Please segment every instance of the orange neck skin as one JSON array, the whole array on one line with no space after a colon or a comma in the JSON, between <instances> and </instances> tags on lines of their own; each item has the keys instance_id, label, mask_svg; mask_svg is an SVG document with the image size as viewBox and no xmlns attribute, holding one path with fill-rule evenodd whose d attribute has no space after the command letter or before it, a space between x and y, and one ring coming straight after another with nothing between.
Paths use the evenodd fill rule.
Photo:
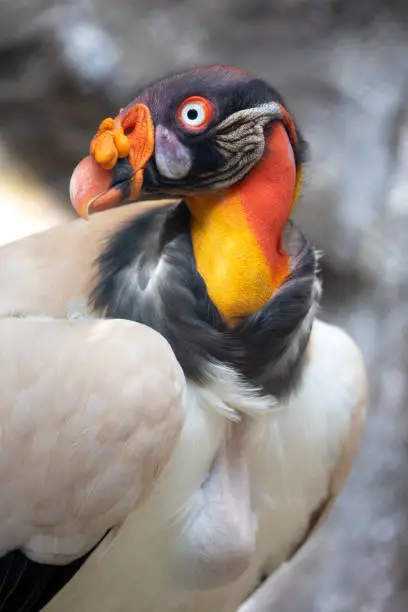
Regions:
<instances>
[{"instance_id":1,"label":"orange neck skin","mask_svg":"<svg viewBox=\"0 0 408 612\"><path fill-rule=\"evenodd\" d=\"M192 216L191 233L197 268L206 283L208 294L226 320L231 321L253 314L265 305L290 272L290 257L283 251L281 242L282 232L293 208L297 179L293 150L283 124L277 123L274 127L263 158L240 183L221 192L189 197L186 201Z\"/></svg>"}]
</instances>

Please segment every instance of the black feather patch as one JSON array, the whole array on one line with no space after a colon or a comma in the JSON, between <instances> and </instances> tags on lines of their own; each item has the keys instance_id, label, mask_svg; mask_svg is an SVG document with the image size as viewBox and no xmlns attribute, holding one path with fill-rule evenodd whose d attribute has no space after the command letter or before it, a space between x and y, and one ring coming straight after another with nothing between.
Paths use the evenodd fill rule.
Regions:
<instances>
[{"instance_id":1,"label":"black feather patch","mask_svg":"<svg viewBox=\"0 0 408 612\"><path fill-rule=\"evenodd\" d=\"M18 550L12 551L0 558L0 612L40 612L44 607L63 587L72 578L95 549L95 546L89 553L66 565L53 565L39 563L31 560Z\"/></svg>"},{"instance_id":2,"label":"black feather patch","mask_svg":"<svg viewBox=\"0 0 408 612\"><path fill-rule=\"evenodd\" d=\"M291 274L269 302L260 311L245 319L237 330L245 347L246 360L242 370L248 379L268 393L281 397L291 391L300 379L302 360L308 341L314 314L314 308L320 296L320 287L316 279L316 259L314 251L296 228L292 224L291 233L296 233L299 251L295 256L296 262Z\"/></svg>"},{"instance_id":3,"label":"black feather patch","mask_svg":"<svg viewBox=\"0 0 408 612\"><path fill-rule=\"evenodd\" d=\"M291 230L297 234L297 246L292 258L294 265L292 273L274 297L257 313L247 318L234 328L230 329L208 295L204 281L196 268L190 233L190 214L186 205L182 203L149 211L129 222L118 232L109 239L105 249L98 259L98 279L91 297L92 306L108 317L128 319L146 324L161 333L169 342L187 377L204 382L209 363L223 363L234 369L245 378L248 383L268 394L283 396L291 390L298 379L303 354L309 335L312 321L303 329L303 324L316 299L314 251L293 225Z\"/></svg>"}]
</instances>

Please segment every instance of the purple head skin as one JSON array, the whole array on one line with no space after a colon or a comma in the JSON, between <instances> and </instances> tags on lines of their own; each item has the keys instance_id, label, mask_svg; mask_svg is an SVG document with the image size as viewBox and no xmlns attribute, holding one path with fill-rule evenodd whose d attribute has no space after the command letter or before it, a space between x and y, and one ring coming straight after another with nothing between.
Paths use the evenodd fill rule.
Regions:
<instances>
[{"instance_id":1,"label":"purple head skin","mask_svg":"<svg viewBox=\"0 0 408 612\"><path fill-rule=\"evenodd\" d=\"M167 178L172 179L180 179L187 176L191 168L192 162L190 150L186 146L181 143L176 134L163 125L158 125L155 131L155 157L156 165L160 173Z\"/></svg>"}]
</instances>

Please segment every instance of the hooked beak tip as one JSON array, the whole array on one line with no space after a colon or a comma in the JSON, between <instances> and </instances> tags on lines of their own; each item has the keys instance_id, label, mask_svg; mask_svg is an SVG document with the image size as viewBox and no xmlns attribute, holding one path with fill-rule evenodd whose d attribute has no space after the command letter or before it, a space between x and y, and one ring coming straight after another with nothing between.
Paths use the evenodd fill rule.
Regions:
<instances>
[{"instance_id":1,"label":"hooked beak tip","mask_svg":"<svg viewBox=\"0 0 408 612\"><path fill-rule=\"evenodd\" d=\"M85 219L89 219L89 211L93 202L101 195L109 189L111 182L111 173L105 170L89 155L77 165L71 177L69 191L72 205L77 212L79 216Z\"/></svg>"},{"instance_id":2,"label":"hooked beak tip","mask_svg":"<svg viewBox=\"0 0 408 612\"><path fill-rule=\"evenodd\" d=\"M89 213L98 212L112 208L122 203L124 199L124 194L119 186L112 185L113 171L104 169L97 163L93 157L89 156L81 161L75 169L72 175L70 183L70 197L72 205L80 217L85 220L89 220Z\"/></svg>"}]
</instances>

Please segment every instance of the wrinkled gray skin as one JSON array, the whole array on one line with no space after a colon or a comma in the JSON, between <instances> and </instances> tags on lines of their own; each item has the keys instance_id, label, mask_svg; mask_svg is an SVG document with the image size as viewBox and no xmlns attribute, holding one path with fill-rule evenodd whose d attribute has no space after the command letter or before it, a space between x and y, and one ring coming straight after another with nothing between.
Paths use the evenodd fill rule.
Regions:
<instances>
[{"instance_id":1,"label":"wrinkled gray skin","mask_svg":"<svg viewBox=\"0 0 408 612\"><path fill-rule=\"evenodd\" d=\"M303 232L318 247L325 250L325 318L346 326L362 348L369 365L372 382L372 411L364 442L353 473L335 511L299 566L281 582L268 608L276 612L405 612L408 608L408 535L407 382L408 360L407 323L408 269L405 252L408 229L408 45L407 24L408 3L404 0L326 0L278 0L274 3L257 0L219 0L179 2L136 0L53 1L49 0L3 0L0 5L0 130L11 146L50 182L66 191L71 170L87 149L98 122L132 98L138 87L172 70L218 62L236 65L264 78L282 91L312 147L313 156L305 181L305 194L295 213Z\"/></svg>"}]
</instances>

